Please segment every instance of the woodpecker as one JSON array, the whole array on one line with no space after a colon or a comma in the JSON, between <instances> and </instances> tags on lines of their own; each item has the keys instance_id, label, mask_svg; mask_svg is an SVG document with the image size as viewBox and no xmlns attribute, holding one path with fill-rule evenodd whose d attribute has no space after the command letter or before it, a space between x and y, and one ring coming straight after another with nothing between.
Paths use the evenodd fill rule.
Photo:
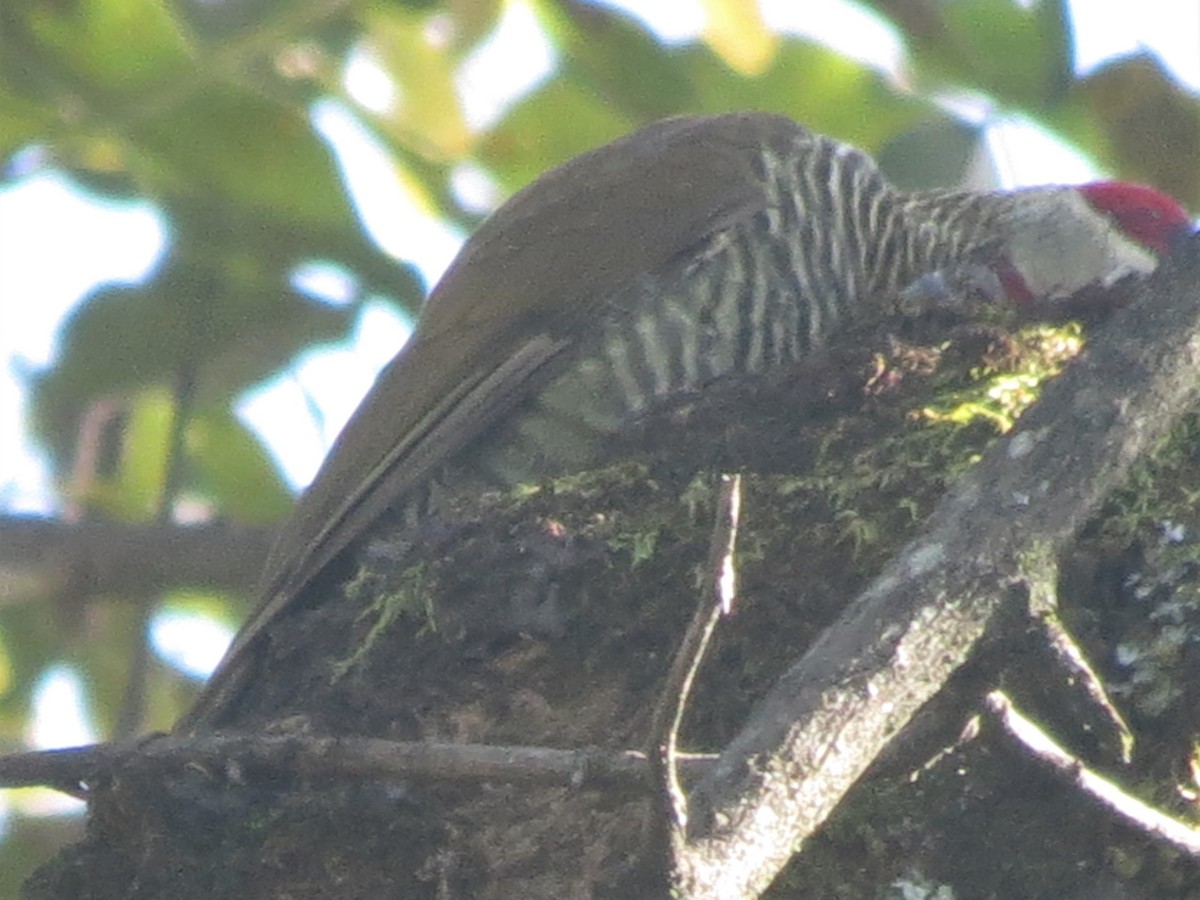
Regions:
<instances>
[{"instance_id":1,"label":"woodpecker","mask_svg":"<svg viewBox=\"0 0 1200 900\"><path fill-rule=\"evenodd\" d=\"M179 727L189 729L214 717L277 617L372 527L389 516L419 517L439 488L465 481L507 485L587 465L603 439L662 399L736 373L756 373L802 359L855 326L889 314L903 298L966 282L1014 303L1067 297L1081 289L1151 272L1190 220L1178 202L1149 188L1115 182L990 193L900 191L889 184L867 154L780 117L757 112L661 121L567 162L516 194L475 232L432 292L409 342L383 372L338 439L310 489L303 495L265 564L260 605L235 639L212 680Z\"/></svg>"}]
</instances>

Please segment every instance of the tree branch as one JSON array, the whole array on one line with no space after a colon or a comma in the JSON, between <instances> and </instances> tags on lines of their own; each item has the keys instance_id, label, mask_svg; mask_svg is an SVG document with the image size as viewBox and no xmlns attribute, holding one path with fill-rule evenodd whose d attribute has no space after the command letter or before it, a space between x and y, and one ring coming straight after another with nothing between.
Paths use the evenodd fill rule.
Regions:
<instances>
[{"instance_id":1,"label":"tree branch","mask_svg":"<svg viewBox=\"0 0 1200 900\"><path fill-rule=\"evenodd\" d=\"M1170 816L1136 798L1110 780L1086 767L1079 758L1071 754L1016 708L1009 697L1001 691L992 691L986 698L987 709L1002 727L1007 736L1073 786L1146 834L1171 845L1174 849L1192 856L1200 856L1200 831L1188 823Z\"/></svg>"},{"instance_id":2,"label":"tree branch","mask_svg":"<svg viewBox=\"0 0 1200 900\"><path fill-rule=\"evenodd\" d=\"M239 774L254 769L301 776L370 779L399 778L436 783L474 783L495 781L605 789L619 796L643 796L658 789L645 754L638 751L613 751L600 748L569 750L534 747L415 741L406 742L364 737L324 737L305 735L222 734L197 737L157 736L153 738L0 756L0 787L50 785L71 793L86 793L86 784L110 777L129 764L144 772L153 770L179 772L196 766L234 781L243 780ZM687 754L674 760L686 778L694 779L715 761L715 755Z\"/></svg>"},{"instance_id":3,"label":"tree branch","mask_svg":"<svg viewBox=\"0 0 1200 900\"><path fill-rule=\"evenodd\" d=\"M690 898L757 897L896 733L966 659L1004 604L1039 588L1058 551L1112 489L1120 484L1133 461L1161 440L1200 397L1200 243L1194 238L1139 294L1137 301L1114 317L1081 358L1048 387L1011 437L994 445L933 513L920 538L911 543L776 685L692 796L688 852L679 862L680 888Z\"/></svg>"},{"instance_id":4,"label":"tree branch","mask_svg":"<svg viewBox=\"0 0 1200 900\"><path fill-rule=\"evenodd\" d=\"M82 594L108 593L141 596L160 590L166 585L202 585L230 591L251 592L272 537L272 530L223 524L194 526L100 522L69 524L57 520L27 516L0 516L0 605L61 595L67 591Z\"/></svg>"}]
</instances>

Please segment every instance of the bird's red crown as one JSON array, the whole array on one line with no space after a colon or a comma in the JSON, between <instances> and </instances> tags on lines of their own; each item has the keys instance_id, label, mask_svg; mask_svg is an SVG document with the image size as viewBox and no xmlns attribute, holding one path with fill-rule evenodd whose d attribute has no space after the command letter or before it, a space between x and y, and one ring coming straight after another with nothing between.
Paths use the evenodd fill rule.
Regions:
<instances>
[{"instance_id":1,"label":"bird's red crown","mask_svg":"<svg viewBox=\"0 0 1200 900\"><path fill-rule=\"evenodd\" d=\"M1191 229L1192 221L1185 209L1173 198L1155 189L1142 185L1112 181L1106 181L1080 185L1079 191L1093 208L1113 219L1126 235L1162 257L1170 252L1173 238L1181 232Z\"/></svg>"}]
</instances>

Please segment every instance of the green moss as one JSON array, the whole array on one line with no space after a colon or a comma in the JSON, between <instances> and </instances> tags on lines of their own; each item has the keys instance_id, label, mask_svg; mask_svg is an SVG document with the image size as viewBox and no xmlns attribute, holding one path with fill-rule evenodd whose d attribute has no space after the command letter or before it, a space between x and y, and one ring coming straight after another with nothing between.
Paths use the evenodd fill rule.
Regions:
<instances>
[{"instance_id":1,"label":"green moss","mask_svg":"<svg viewBox=\"0 0 1200 900\"><path fill-rule=\"evenodd\" d=\"M831 425L820 439L814 465L807 474L782 476L775 484L779 497L794 497L813 512L826 528L832 523L835 544L849 544L857 555L888 540L924 516L944 490L977 460L987 444L1010 429L1021 412L1036 399L1041 383L1059 371L1082 347L1081 331L1077 325L1033 326L1005 338L1003 357L980 363L965 373L952 368L925 374L934 390L905 411L893 411L894 428L870 431L852 416Z\"/></svg>"},{"instance_id":2,"label":"green moss","mask_svg":"<svg viewBox=\"0 0 1200 900\"><path fill-rule=\"evenodd\" d=\"M645 531L613 534L607 540L607 545L614 551L628 553L631 567L636 567L653 557L661 534L661 528L656 525Z\"/></svg>"},{"instance_id":3,"label":"green moss","mask_svg":"<svg viewBox=\"0 0 1200 900\"><path fill-rule=\"evenodd\" d=\"M1165 440L1151 452L1142 456L1132 469L1124 486L1110 494L1101 513L1105 535L1116 540L1126 540L1137 533L1148 519L1190 523L1196 520L1196 512L1200 504L1200 452L1200 416L1192 415L1184 418Z\"/></svg>"},{"instance_id":4,"label":"green moss","mask_svg":"<svg viewBox=\"0 0 1200 900\"><path fill-rule=\"evenodd\" d=\"M421 623L418 633L436 633L437 625L433 598L435 594L430 562L420 561L404 570L397 580L382 588L378 576L365 567L360 567L353 580L346 585L345 594L348 599L371 599L359 615L360 620L374 615L375 619L363 640L355 645L355 652L348 658L333 664L333 679L337 681L370 657L376 641L401 617L417 618Z\"/></svg>"},{"instance_id":5,"label":"green moss","mask_svg":"<svg viewBox=\"0 0 1200 900\"><path fill-rule=\"evenodd\" d=\"M548 484L551 492L556 498L573 497L590 500L608 497L615 491L619 491L632 485L643 486L648 478L648 471L644 464L634 461L622 461L603 468L565 475L551 479Z\"/></svg>"},{"instance_id":6,"label":"green moss","mask_svg":"<svg viewBox=\"0 0 1200 900\"><path fill-rule=\"evenodd\" d=\"M1080 352L1083 346L1082 330L1076 322L1063 325L1035 325L1016 332L1011 339L1012 352L1006 359L1009 365L1001 367L995 363L985 363L971 372L972 382L959 388L941 392L935 401L920 411L930 421L958 425L967 425L981 421L988 423L1000 433L1010 431L1021 413L1038 398L1040 385L1061 371L1062 367Z\"/></svg>"}]
</instances>

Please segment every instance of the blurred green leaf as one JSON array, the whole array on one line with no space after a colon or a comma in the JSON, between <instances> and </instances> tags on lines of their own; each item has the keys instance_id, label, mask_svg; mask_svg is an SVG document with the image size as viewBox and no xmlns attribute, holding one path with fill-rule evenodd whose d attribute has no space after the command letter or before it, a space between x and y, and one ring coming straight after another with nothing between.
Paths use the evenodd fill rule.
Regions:
<instances>
[{"instance_id":1,"label":"blurred green leaf","mask_svg":"<svg viewBox=\"0 0 1200 900\"><path fill-rule=\"evenodd\" d=\"M22 895L21 885L33 872L36 865L49 858L66 844L82 838L85 825L83 815L60 815L36 818L21 817L10 813L3 844L5 865L0 867L0 898L15 898ZM17 798L52 794L48 789L20 789L8 792L14 808L17 804Z\"/></svg>"},{"instance_id":2,"label":"blurred green leaf","mask_svg":"<svg viewBox=\"0 0 1200 900\"><path fill-rule=\"evenodd\" d=\"M54 127L55 120L52 111L44 106L16 95L7 88L0 75L0 184L6 176L5 163L12 154L23 147L36 142Z\"/></svg>"},{"instance_id":3,"label":"blurred green leaf","mask_svg":"<svg viewBox=\"0 0 1200 900\"><path fill-rule=\"evenodd\" d=\"M706 16L704 39L711 48L731 69L745 76L760 76L770 65L779 41L779 37L767 29L757 0L704 0L703 5Z\"/></svg>"},{"instance_id":4,"label":"blurred green leaf","mask_svg":"<svg viewBox=\"0 0 1200 900\"><path fill-rule=\"evenodd\" d=\"M191 95L165 113L137 123L130 131L130 164L153 187L165 193L187 184L189 191L216 192L226 204L251 208L260 215L288 222L295 229L317 225L329 227L353 221L333 157L300 112L248 94L222 89L213 89Z\"/></svg>"},{"instance_id":5,"label":"blurred green leaf","mask_svg":"<svg viewBox=\"0 0 1200 900\"><path fill-rule=\"evenodd\" d=\"M876 157L881 167L895 185L907 190L922 190L952 187L960 184L975 154L979 151L982 133L980 128L943 116L922 121L886 142Z\"/></svg>"},{"instance_id":6,"label":"blurred green leaf","mask_svg":"<svg viewBox=\"0 0 1200 900\"><path fill-rule=\"evenodd\" d=\"M499 125L490 132L477 149L478 158L491 170L502 187L511 192L524 186L549 168L630 130L637 122L591 92L566 79L555 79L548 82L515 106ZM562 128L563 121L571 121L571 129Z\"/></svg>"},{"instance_id":7,"label":"blurred green leaf","mask_svg":"<svg viewBox=\"0 0 1200 900\"><path fill-rule=\"evenodd\" d=\"M0 629L0 698L8 695L16 686L14 667L5 633Z\"/></svg>"},{"instance_id":8,"label":"blurred green leaf","mask_svg":"<svg viewBox=\"0 0 1200 900\"><path fill-rule=\"evenodd\" d=\"M394 138L429 157L441 160L459 158L467 152L471 143L471 136L463 116L454 79L457 60L451 53L448 42L439 42L431 16L395 7L382 14L377 6L366 18L368 33L365 45L385 67L396 87L397 95L394 112L379 117Z\"/></svg>"},{"instance_id":9,"label":"blurred green leaf","mask_svg":"<svg viewBox=\"0 0 1200 900\"><path fill-rule=\"evenodd\" d=\"M941 0L866 0L865 5L875 10L900 28L909 45L908 59L920 89L928 91L946 87L966 88L989 95L1000 104L1038 114L1065 100L1072 82L1071 44L1066 5L1062 0L1041 0L1027 5L1007 0L972 0L968 2L945 2Z\"/></svg>"},{"instance_id":10,"label":"blurred green leaf","mask_svg":"<svg viewBox=\"0 0 1200 900\"><path fill-rule=\"evenodd\" d=\"M75 311L61 329L62 362L37 377L32 393L32 406L44 440L59 459L70 458L80 415L96 399L107 396L130 398L145 387L174 383L177 373L190 371L201 403L228 403L243 390L273 372L305 345L343 337L353 320L354 306L338 308L318 303L275 284L260 293L244 293L206 273L176 265L143 286L102 288Z\"/></svg>"},{"instance_id":11,"label":"blurred green leaf","mask_svg":"<svg viewBox=\"0 0 1200 900\"><path fill-rule=\"evenodd\" d=\"M234 3L199 0L171 0L166 5L174 16L192 37L209 44L216 44L233 38L244 37L247 31L268 23L285 11L289 5L294 6L299 5L285 0L240 0Z\"/></svg>"},{"instance_id":12,"label":"blurred green leaf","mask_svg":"<svg viewBox=\"0 0 1200 900\"><path fill-rule=\"evenodd\" d=\"M1080 92L1088 112L1088 119L1099 126L1106 146L1100 160L1113 171L1163 189L1194 209L1200 209L1200 98L1177 85L1154 56L1144 54L1113 62L1096 71L1080 83Z\"/></svg>"},{"instance_id":13,"label":"blurred green leaf","mask_svg":"<svg viewBox=\"0 0 1200 900\"><path fill-rule=\"evenodd\" d=\"M889 136L930 115L933 109L927 101L896 90L878 71L812 42L793 38L782 42L772 67L759 78L747 79L727 69L706 46L689 46L684 55L689 79L696 87L698 112L720 112L741 109L755 109L789 115L819 132L830 134L869 150L881 145Z\"/></svg>"},{"instance_id":14,"label":"blurred green leaf","mask_svg":"<svg viewBox=\"0 0 1200 900\"><path fill-rule=\"evenodd\" d=\"M36 3L23 5L24 20L8 19L11 26L22 28L29 41L13 43L28 50L27 61L58 77L60 88L78 91L84 107L97 116L111 111L108 104L120 94L131 96L140 92L156 92L167 81L188 76L190 65L186 44L171 15L163 6L131 0L84 0L74 3Z\"/></svg>"},{"instance_id":15,"label":"blurred green leaf","mask_svg":"<svg viewBox=\"0 0 1200 900\"><path fill-rule=\"evenodd\" d=\"M457 54L473 47L492 30L498 20L503 7L503 0L427 0L412 0L402 4L418 9L439 9L452 27L451 46Z\"/></svg>"},{"instance_id":16,"label":"blurred green leaf","mask_svg":"<svg viewBox=\"0 0 1200 900\"><path fill-rule=\"evenodd\" d=\"M564 7L548 6L540 19L562 52L562 79L571 83L589 102L611 107L614 121L632 123L675 115L694 106L694 91L677 50L665 47L631 18L602 7L567 3ZM530 98L524 106L538 102Z\"/></svg>"},{"instance_id":17,"label":"blurred green leaf","mask_svg":"<svg viewBox=\"0 0 1200 900\"><path fill-rule=\"evenodd\" d=\"M89 504L109 517L130 521L146 521L154 518L162 505L167 469L173 463L168 454L177 406L171 391L164 385L138 391L126 404L127 413L123 422L120 459L113 477L100 479L92 486L93 495Z\"/></svg>"},{"instance_id":18,"label":"blurred green leaf","mask_svg":"<svg viewBox=\"0 0 1200 900\"><path fill-rule=\"evenodd\" d=\"M22 605L7 606L0 610L0 628L3 632L13 679L12 689L0 696L0 724L10 743L24 742L25 734L22 726L29 721L34 692L49 667L63 661L73 644L79 640L84 626L80 606L66 603L56 604L34 603Z\"/></svg>"},{"instance_id":19,"label":"blurred green leaf","mask_svg":"<svg viewBox=\"0 0 1200 900\"><path fill-rule=\"evenodd\" d=\"M87 605L85 623L76 641L72 642L64 661L73 666L82 676L87 706L92 715L92 722L101 735L112 734L129 683L132 662L137 656L137 648L143 642L145 621L143 604L153 602L153 598L106 598L107 603L96 597Z\"/></svg>"},{"instance_id":20,"label":"blurred green leaf","mask_svg":"<svg viewBox=\"0 0 1200 900\"><path fill-rule=\"evenodd\" d=\"M196 477L196 488L214 500L216 507L236 521L248 523L263 523L278 520L292 507L293 498L272 460L255 434L233 415L227 405L210 407L193 415L188 424L185 441L189 464Z\"/></svg>"}]
</instances>

